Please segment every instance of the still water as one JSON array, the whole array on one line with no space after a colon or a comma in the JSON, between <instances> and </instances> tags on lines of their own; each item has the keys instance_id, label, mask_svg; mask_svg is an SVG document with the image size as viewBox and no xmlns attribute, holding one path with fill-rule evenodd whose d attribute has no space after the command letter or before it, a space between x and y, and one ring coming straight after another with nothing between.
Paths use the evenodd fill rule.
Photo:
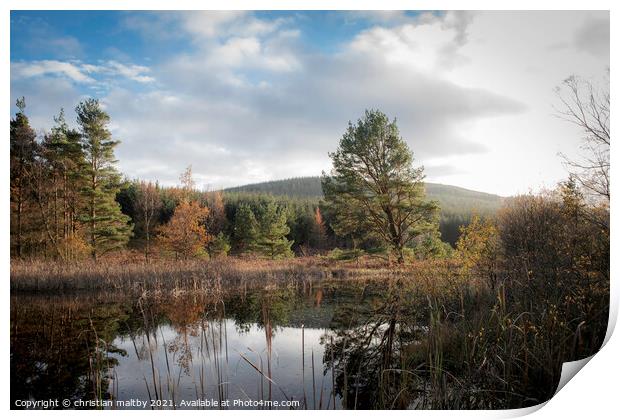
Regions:
<instances>
[{"instance_id":1,"label":"still water","mask_svg":"<svg viewBox=\"0 0 620 420\"><path fill-rule=\"evenodd\" d=\"M168 409L201 408L300 409L369 408L373 407L406 408L420 402L420 393L414 398L401 390L398 369L404 351L413 351L423 340L427 330L423 323L415 321L406 331L400 319L408 314L391 292L399 289L382 282L295 281L289 283L203 294L187 293L147 296L125 296L113 293L45 296L13 295L11 299L11 398L16 409L16 400L70 400L70 407L91 408L94 400L100 408ZM84 407L84 401L90 401L91 405Z\"/></svg>"}]
</instances>

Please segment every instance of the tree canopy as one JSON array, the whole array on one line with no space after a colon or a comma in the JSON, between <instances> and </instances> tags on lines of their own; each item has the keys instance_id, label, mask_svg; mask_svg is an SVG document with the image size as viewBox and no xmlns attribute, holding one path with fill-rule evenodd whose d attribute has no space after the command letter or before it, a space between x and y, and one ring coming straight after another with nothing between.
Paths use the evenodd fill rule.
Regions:
<instances>
[{"instance_id":1,"label":"tree canopy","mask_svg":"<svg viewBox=\"0 0 620 420\"><path fill-rule=\"evenodd\" d=\"M377 110L367 110L364 116L355 124L351 123L341 139L337 151L329 154L332 160L333 169L329 175L323 174L322 183L326 204L334 210L335 218L332 226L339 235L355 235L368 234L373 235L395 252L400 263L404 261L403 250L413 239L420 235L437 229L438 206L436 202L425 200L423 167L413 168L413 154L400 135L395 119L391 122L385 114Z\"/></svg>"}]
</instances>

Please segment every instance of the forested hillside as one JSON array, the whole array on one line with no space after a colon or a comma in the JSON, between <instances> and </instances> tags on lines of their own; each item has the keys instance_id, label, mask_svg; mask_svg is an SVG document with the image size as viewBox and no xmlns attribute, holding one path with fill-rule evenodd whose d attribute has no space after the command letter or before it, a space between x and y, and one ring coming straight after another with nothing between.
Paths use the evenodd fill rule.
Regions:
<instances>
[{"instance_id":1,"label":"forested hillside","mask_svg":"<svg viewBox=\"0 0 620 420\"><path fill-rule=\"evenodd\" d=\"M501 205L503 198L497 195L470 190L464 188L448 185L425 182L427 196L431 199L438 200L444 209L456 210L465 208L470 209L478 209L483 212L494 211L498 209ZM277 195L284 195L292 197L310 198L323 196L321 185L320 177L301 177L250 184L226 189L225 192L243 192L266 193Z\"/></svg>"},{"instance_id":2,"label":"forested hillside","mask_svg":"<svg viewBox=\"0 0 620 420\"><path fill-rule=\"evenodd\" d=\"M440 230L444 241L454 244L458 236L459 225L467 224L473 212L485 216L494 214L502 205L503 197L492 194L470 190L464 188L448 185L433 183L425 183L427 198L439 201L441 211ZM312 199L319 200L323 195L320 178L321 177L302 177L251 184L225 189L226 193L259 193L296 198Z\"/></svg>"}]
</instances>

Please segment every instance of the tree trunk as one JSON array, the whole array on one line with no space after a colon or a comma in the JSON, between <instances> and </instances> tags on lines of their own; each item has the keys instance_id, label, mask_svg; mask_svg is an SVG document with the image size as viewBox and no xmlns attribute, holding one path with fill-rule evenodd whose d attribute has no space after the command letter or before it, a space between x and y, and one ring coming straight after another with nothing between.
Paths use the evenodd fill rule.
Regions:
<instances>
[{"instance_id":1,"label":"tree trunk","mask_svg":"<svg viewBox=\"0 0 620 420\"><path fill-rule=\"evenodd\" d=\"M145 258L148 265L149 262L149 251L150 251L149 247L150 241L149 229L147 226L146 231L146 241Z\"/></svg>"},{"instance_id":2,"label":"tree trunk","mask_svg":"<svg viewBox=\"0 0 620 420\"><path fill-rule=\"evenodd\" d=\"M18 258L22 258L22 222L21 217L23 208L21 185L18 190L17 198L17 245L16 243L17 250L17 254Z\"/></svg>"},{"instance_id":3,"label":"tree trunk","mask_svg":"<svg viewBox=\"0 0 620 420\"><path fill-rule=\"evenodd\" d=\"M90 204L90 226L91 252L92 259L96 262L97 261L96 236L95 231L96 227L96 223L95 219L96 215L95 207L96 187L96 173L95 175L96 166L93 159L93 174L91 180L91 186L92 190Z\"/></svg>"}]
</instances>

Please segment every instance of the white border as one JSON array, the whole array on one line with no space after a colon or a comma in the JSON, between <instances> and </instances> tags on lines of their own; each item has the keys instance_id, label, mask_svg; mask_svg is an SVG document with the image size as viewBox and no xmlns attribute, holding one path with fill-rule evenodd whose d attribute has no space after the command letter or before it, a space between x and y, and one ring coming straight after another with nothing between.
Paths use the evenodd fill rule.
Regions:
<instances>
[{"instance_id":1,"label":"white border","mask_svg":"<svg viewBox=\"0 0 620 420\"><path fill-rule=\"evenodd\" d=\"M8 213L9 205L8 124L10 113L9 97L10 93L9 61L10 57L10 10L43 10L48 9L71 10L195 10L199 9L230 10L237 9L260 10L276 9L287 10L366 10L370 9L401 10L611 10L611 97L620 97L614 84L617 55L614 50L617 22L616 11L618 2L602 0L576 1L524 0L520 1L460 0L411 1L395 0L384 0L379 3L363 0L265 1L235 0L201 3L189 0L177 0L172 2L136 0L117 2L94 0L89 1L59 0L52 3L42 0L4 0L2 4L0 47L1 72L4 83L2 107L4 118L2 149L3 157L3 174L0 179L3 213L0 226L5 237L1 244L3 259L4 285L1 292L6 305L2 313L3 332L1 362L4 367L0 387L4 396L3 407L7 411L10 406L9 382L10 336L7 328L10 324L9 289L9 220ZM616 278L616 247L612 245L612 277L610 325L606 345L558 394L547 403L532 409L480 412L476 411L408 411L390 412L389 417L426 418L506 418L524 415L533 412L530 417L538 419L555 418L582 419L587 417L596 418L611 418L616 413L619 406L616 384L619 373L620 339L610 334L617 319L619 296ZM211 415L224 418L231 418L243 415L255 417L288 418L292 412L236 411L213 413L183 412L184 418ZM52 418L83 418L84 412L20 412L12 411L10 416L17 418L47 417ZM88 416L118 416L122 418L135 417L143 418L169 416L172 412L90 412ZM295 417L306 418L317 415L330 417L369 416L383 415L386 413L362 412L326 412L316 413L310 412L295 412ZM612 224L615 224L616 184L612 181ZM617 234L612 230L612 244L616 244ZM612 148L612 161L616 161L616 148ZM612 111L612 125L617 119Z\"/></svg>"}]
</instances>

